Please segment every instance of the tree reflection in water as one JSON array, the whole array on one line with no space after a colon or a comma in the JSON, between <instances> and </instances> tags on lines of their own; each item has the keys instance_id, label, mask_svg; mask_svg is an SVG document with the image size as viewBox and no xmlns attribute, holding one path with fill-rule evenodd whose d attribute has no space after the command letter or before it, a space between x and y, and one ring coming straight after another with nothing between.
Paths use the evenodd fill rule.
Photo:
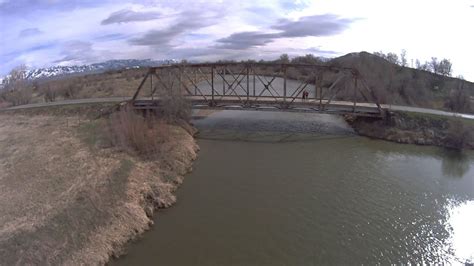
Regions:
<instances>
[{"instance_id":1,"label":"tree reflection in water","mask_svg":"<svg viewBox=\"0 0 474 266\"><path fill-rule=\"evenodd\" d=\"M442 171L445 176L455 178L461 178L469 171L470 167L470 163L469 156L464 153L465 152L449 149L442 149L441 152L442 153L440 157L442 161Z\"/></svg>"}]
</instances>

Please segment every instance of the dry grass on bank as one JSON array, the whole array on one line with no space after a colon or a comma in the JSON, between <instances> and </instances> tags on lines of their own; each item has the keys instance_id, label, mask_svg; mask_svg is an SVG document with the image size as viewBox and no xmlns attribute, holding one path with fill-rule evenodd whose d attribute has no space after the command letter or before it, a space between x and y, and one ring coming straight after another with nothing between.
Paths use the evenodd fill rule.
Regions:
<instances>
[{"instance_id":1,"label":"dry grass on bank","mask_svg":"<svg viewBox=\"0 0 474 266\"><path fill-rule=\"evenodd\" d=\"M425 145L434 145L458 150L469 149L474 149L474 124L473 120L456 117L450 117L431 114L423 114L411 112L392 112L389 118L384 120L378 119L359 117L346 117L346 120L360 135L402 143Z\"/></svg>"},{"instance_id":2,"label":"dry grass on bank","mask_svg":"<svg viewBox=\"0 0 474 266\"><path fill-rule=\"evenodd\" d=\"M103 119L92 121L80 116L68 116L0 114L0 221L0 265L48 264L75 265L82 264L93 265L106 263L110 256L121 254L122 245L147 229L152 222L150 218L155 208L170 206L176 199L173 193L185 173L190 170L191 162L196 156L197 147L192 136L181 127L162 122L155 132L151 126L152 133L142 136L148 138L163 135L158 142L160 152L167 155L154 160L143 160L120 147L116 147L109 136L101 133L107 133L107 121ZM151 128L143 120L138 120L145 123L133 124L133 131Z\"/></svg>"}]
</instances>

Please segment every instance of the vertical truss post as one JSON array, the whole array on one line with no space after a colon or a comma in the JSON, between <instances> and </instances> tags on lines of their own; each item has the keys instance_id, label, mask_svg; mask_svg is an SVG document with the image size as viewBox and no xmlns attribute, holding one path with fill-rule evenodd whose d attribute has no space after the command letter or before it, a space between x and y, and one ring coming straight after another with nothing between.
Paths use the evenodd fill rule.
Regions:
<instances>
[{"instance_id":1,"label":"vertical truss post","mask_svg":"<svg viewBox=\"0 0 474 266\"><path fill-rule=\"evenodd\" d=\"M211 94L212 100L211 105L214 106L214 102L215 104L214 99L214 69L215 67L214 64L211 68L211 88L212 92Z\"/></svg>"},{"instance_id":2,"label":"vertical truss post","mask_svg":"<svg viewBox=\"0 0 474 266\"><path fill-rule=\"evenodd\" d=\"M322 82L323 78L322 80L322 75L323 74L319 73L318 78L319 95L319 110L322 111L322 104L323 90Z\"/></svg>"},{"instance_id":3,"label":"vertical truss post","mask_svg":"<svg viewBox=\"0 0 474 266\"><path fill-rule=\"evenodd\" d=\"M256 77L255 69L253 69L253 94L254 98L256 94L255 91L256 79L255 75Z\"/></svg>"},{"instance_id":4,"label":"vertical truss post","mask_svg":"<svg viewBox=\"0 0 474 266\"><path fill-rule=\"evenodd\" d=\"M316 102L319 97L318 84L319 84L318 73L317 75L315 71L314 76L314 81L315 81L314 86L314 90L315 104Z\"/></svg>"},{"instance_id":5,"label":"vertical truss post","mask_svg":"<svg viewBox=\"0 0 474 266\"><path fill-rule=\"evenodd\" d=\"M226 79L225 81L226 70L226 66L224 66L223 71L223 96L225 96L225 91L226 91L225 87Z\"/></svg>"},{"instance_id":6,"label":"vertical truss post","mask_svg":"<svg viewBox=\"0 0 474 266\"><path fill-rule=\"evenodd\" d=\"M248 64L246 67L246 88L247 100L247 104L246 102L247 106L249 104L250 88L249 81L250 75L249 77L250 73L250 68Z\"/></svg>"},{"instance_id":7,"label":"vertical truss post","mask_svg":"<svg viewBox=\"0 0 474 266\"><path fill-rule=\"evenodd\" d=\"M287 92L287 69L286 65L283 65L284 78L283 91L283 101L286 102Z\"/></svg>"}]
</instances>

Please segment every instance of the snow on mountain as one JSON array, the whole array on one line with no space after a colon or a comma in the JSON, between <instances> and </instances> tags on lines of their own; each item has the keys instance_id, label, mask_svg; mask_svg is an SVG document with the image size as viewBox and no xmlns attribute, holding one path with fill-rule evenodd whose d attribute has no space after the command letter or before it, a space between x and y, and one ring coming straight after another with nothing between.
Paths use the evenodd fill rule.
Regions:
<instances>
[{"instance_id":1,"label":"snow on mountain","mask_svg":"<svg viewBox=\"0 0 474 266\"><path fill-rule=\"evenodd\" d=\"M154 60L148 59L144 60L132 59L128 59L126 60L110 60L105 62L92 64L88 65L72 66L54 66L46 68L31 69L26 71L26 77L31 80L36 79L40 79L56 77L67 75L76 74L84 74L99 73L114 70L126 69L144 67L150 67L157 66L165 64L171 64L179 62L173 59L169 60ZM2 84L5 77L0 77L0 84Z\"/></svg>"}]
</instances>

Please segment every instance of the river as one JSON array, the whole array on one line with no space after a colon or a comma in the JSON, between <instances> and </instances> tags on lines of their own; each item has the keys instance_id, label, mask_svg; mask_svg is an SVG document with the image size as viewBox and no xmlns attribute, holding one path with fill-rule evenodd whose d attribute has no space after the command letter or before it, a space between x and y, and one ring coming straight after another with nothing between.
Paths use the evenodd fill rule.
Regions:
<instances>
[{"instance_id":1,"label":"river","mask_svg":"<svg viewBox=\"0 0 474 266\"><path fill-rule=\"evenodd\" d=\"M195 121L201 132L198 142L201 149L193 171L187 175L181 188L177 191L178 201L176 205L157 214L153 228L140 239L128 246L128 254L112 262L113 265L283 265L407 263L457 263L474 262L474 156L473 152L457 153L439 148L399 144L356 136L341 118L326 115L262 112L244 112L223 111Z\"/></svg>"}]
</instances>

